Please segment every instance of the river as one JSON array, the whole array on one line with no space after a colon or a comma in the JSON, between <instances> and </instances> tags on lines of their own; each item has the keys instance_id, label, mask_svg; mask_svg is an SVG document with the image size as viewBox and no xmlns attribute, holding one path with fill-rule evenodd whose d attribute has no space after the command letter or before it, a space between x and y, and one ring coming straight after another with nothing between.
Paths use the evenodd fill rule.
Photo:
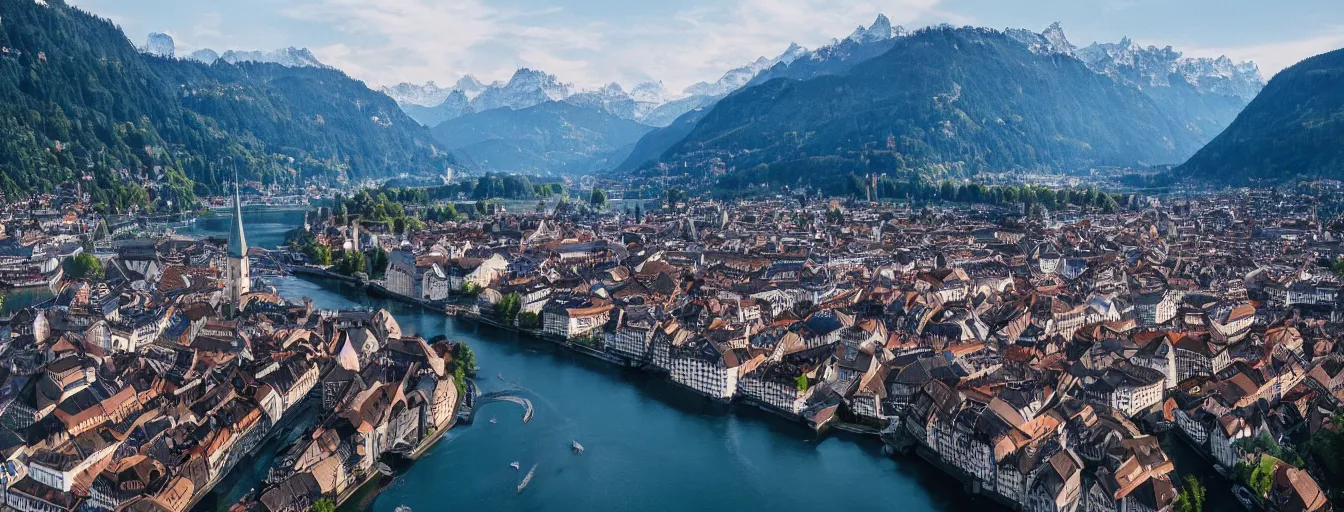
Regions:
<instances>
[{"instance_id":1,"label":"river","mask_svg":"<svg viewBox=\"0 0 1344 512\"><path fill-rule=\"evenodd\" d=\"M308 210L304 207L288 207L247 206L243 208L245 236L250 246L273 250L284 243L286 231L303 226L304 214ZM179 233L192 236L214 237L227 238L231 221L231 213L217 213L200 217L191 226L178 229Z\"/></svg>"},{"instance_id":2,"label":"river","mask_svg":"<svg viewBox=\"0 0 1344 512\"><path fill-rule=\"evenodd\" d=\"M988 500L969 498L957 481L914 457L884 457L879 440L834 433L819 438L804 426L745 405L722 406L638 370L624 369L563 350L548 342L538 341L370 296L355 286L339 282L286 278L276 282L280 295L292 299L311 297L319 308L386 307L396 316L404 332L429 337L441 334L470 343L482 372L476 382L487 392L505 387L496 374L524 387L537 410L531 423L522 424L522 407L506 402L483 405L473 425L459 425L371 503L373 512L391 512L403 504L416 511L465 510L781 510L856 509L914 511L996 509ZM514 489L530 465L537 464L536 475L521 495ZM585 446L585 454L576 457L569 448L575 439ZM516 460L523 470L508 467Z\"/></svg>"},{"instance_id":3,"label":"river","mask_svg":"<svg viewBox=\"0 0 1344 512\"><path fill-rule=\"evenodd\" d=\"M535 510L810 510L843 509L908 511L1004 510L989 500L970 496L955 479L914 456L885 457L879 440L837 432L818 437L805 426L743 404L720 405L642 371L622 368L569 352L554 345L368 295L360 287L342 282L288 277L275 281L279 294L294 301L309 296L318 308L388 308L406 333L429 338L440 334L470 343L482 372L476 382L487 392L505 387L496 374L523 387L536 409L531 423L522 424L522 408L507 401L482 405L473 425L458 425L368 506L374 512L392 512L403 505L419 512L450 510L530 511ZM258 210L244 213L248 239L256 246L279 245L285 231L302 222L301 212ZM247 475L232 482L230 496L219 502L225 507L253 485L268 461L254 461L254 468L238 468ZM1226 484L1209 477L1206 464L1186 450L1182 457L1205 470L1197 472L1214 495L1225 494ZM538 465L534 478L521 494L515 487L532 464ZM576 457L569 448L575 439L586 447L585 454ZM522 470L508 467L517 460Z\"/></svg>"}]
</instances>

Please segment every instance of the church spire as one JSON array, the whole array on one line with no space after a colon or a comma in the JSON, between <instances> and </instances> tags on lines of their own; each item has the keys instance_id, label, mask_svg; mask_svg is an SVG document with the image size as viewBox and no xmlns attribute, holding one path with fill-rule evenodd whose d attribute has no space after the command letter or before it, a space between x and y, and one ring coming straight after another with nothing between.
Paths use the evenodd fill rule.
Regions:
<instances>
[{"instance_id":1,"label":"church spire","mask_svg":"<svg viewBox=\"0 0 1344 512\"><path fill-rule=\"evenodd\" d=\"M235 168L235 175L234 186L235 190L234 209L227 249L227 256L234 258L245 258L248 250L243 228L243 223L241 211L241 202L239 190L237 173Z\"/></svg>"}]
</instances>

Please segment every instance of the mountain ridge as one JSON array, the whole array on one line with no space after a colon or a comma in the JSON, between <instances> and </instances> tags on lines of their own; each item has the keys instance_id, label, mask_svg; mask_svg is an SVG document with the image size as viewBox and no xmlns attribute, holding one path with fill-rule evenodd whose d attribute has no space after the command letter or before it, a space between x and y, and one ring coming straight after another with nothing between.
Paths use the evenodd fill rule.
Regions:
<instances>
[{"instance_id":1,"label":"mountain ridge","mask_svg":"<svg viewBox=\"0 0 1344 512\"><path fill-rule=\"evenodd\" d=\"M1338 143L1344 139L1344 48L1310 57L1277 73L1229 126L1188 160L1172 171L1177 176L1205 178L1231 184L1245 184L1247 180L1285 181L1297 177L1344 179L1344 147Z\"/></svg>"}]
</instances>

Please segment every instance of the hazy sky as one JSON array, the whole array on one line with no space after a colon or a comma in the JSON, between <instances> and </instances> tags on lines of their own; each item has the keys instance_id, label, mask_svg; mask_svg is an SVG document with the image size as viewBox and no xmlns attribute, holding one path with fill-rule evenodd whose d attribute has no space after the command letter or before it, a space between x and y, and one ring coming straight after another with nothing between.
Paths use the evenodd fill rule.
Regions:
<instances>
[{"instance_id":1,"label":"hazy sky","mask_svg":"<svg viewBox=\"0 0 1344 512\"><path fill-rule=\"evenodd\" d=\"M309 47L319 59L375 86L433 80L445 85L468 73L486 82L508 78L517 67L536 67L585 88L616 80L628 87L644 80L661 80L673 91L702 80L713 81L727 70L763 55L775 57L793 41L810 48L847 36L856 26L870 24L878 13L885 13L894 22L911 28L940 23L1040 30L1059 20L1071 42L1079 46L1128 36L1140 44L1171 45L1191 56L1221 56L1258 62L1266 78L1300 59L1344 46L1344 0L687 0L681 1L603 0L67 0L121 25L131 40L141 45L149 32L162 31L175 37L180 55L205 46L216 50Z\"/></svg>"}]
</instances>

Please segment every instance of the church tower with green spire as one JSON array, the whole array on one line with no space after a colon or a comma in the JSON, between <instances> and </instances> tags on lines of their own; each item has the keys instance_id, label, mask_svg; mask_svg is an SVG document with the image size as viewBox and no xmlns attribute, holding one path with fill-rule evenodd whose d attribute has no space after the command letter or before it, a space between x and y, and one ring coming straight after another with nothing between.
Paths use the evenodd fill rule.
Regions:
<instances>
[{"instance_id":1,"label":"church tower with green spire","mask_svg":"<svg viewBox=\"0 0 1344 512\"><path fill-rule=\"evenodd\" d=\"M227 246L227 279L225 285L225 295L234 308L238 308L242 296L250 291L250 276L247 253L248 249L244 234L241 206L241 200L236 177L235 186L234 211Z\"/></svg>"}]
</instances>

